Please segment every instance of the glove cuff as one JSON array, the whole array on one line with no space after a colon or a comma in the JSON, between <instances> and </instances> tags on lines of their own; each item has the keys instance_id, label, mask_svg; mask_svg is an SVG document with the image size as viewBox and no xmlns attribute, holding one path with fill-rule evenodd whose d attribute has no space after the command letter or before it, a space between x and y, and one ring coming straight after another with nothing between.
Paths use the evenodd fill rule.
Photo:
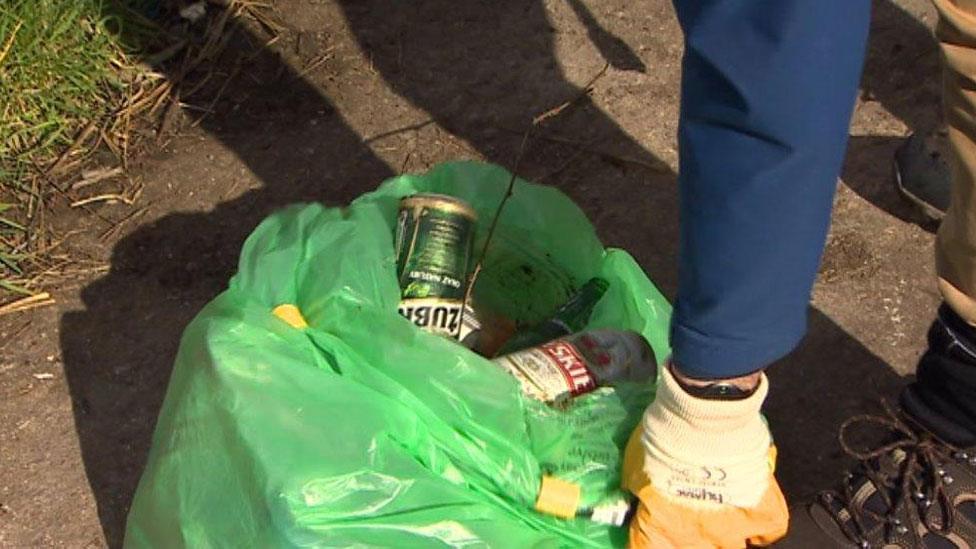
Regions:
<instances>
[{"instance_id":1,"label":"glove cuff","mask_svg":"<svg viewBox=\"0 0 976 549\"><path fill-rule=\"evenodd\" d=\"M690 506L712 507L726 505L749 507L757 505L768 487L771 473L767 456L771 443L770 433L759 411L768 393L768 380L763 373L756 392L742 400L710 400L693 397L684 391L667 368L662 370L656 397L645 413L643 420L642 444L645 451L644 469L652 485L661 493Z\"/></svg>"}]
</instances>

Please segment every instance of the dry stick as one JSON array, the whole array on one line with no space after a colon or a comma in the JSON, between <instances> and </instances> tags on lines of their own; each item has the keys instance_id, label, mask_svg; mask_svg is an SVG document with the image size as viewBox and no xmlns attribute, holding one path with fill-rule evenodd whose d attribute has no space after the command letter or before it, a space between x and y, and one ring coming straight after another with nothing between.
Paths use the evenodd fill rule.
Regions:
<instances>
[{"instance_id":1,"label":"dry stick","mask_svg":"<svg viewBox=\"0 0 976 549\"><path fill-rule=\"evenodd\" d=\"M412 149L411 151L408 151L403 160L400 169L398 173L403 174L405 173L408 164L411 157L413 153Z\"/></svg>"},{"instance_id":2,"label":"dry stick","mask_svg":"<svg viewBox=\"0 0 976 549\"><path fill-rule=\"evenodd\" d=\"M229 85L236 77L239 73L241 69L243 56L239 56L231 72L221 86L209 105L201 116L191 124L191 127L197 127L209 114L213 113L216 106Z\"/></svg>"},{"instance_id":3,"label":"dry stick","mask_svg":"<svg viewBox=\"0 0 976 549\"><path fill-rule=\"evenodd\" d=\"M29 251L32 247L33 241L39 233L43 233L43 220L44 206L43 201L39 195L38 176L35 174L31 179L31 191L29 194L28 215L24 237L25 248Z\"/></svg>"},{"instance_id":4,"label":"dry stick","mask_svg":"<svg viewBox=\"0 0 976 549\"><path fill-rule=\"evenodd\" d=\"M46 176L54 172L70 153L72 152L87 139L96 128L96 124L95 120L92 120L79 132L73 142L43 171L43 175Z\"/></svg>"},{"instance_id":5,"label":"dry stick","mask_svg":"<svg viewBox=\"0 0 976 549\"><path fill-rule=\"evenodd\" d=\"M525 151L532 129L535 127L533 123L524 133L511 173L506 192L499 203L486 236L486 239L477 262L468 283L465 293L464 300L462 306L462 317L470 302L476 281L482 269L484 260L498 223L499 218L508 199L512 196L519 167Z\"/></svg>"},{"instance_id":6,"label":"dry stick","mask_svg":"<svg viewBox=\"0 0 976 549\"><path fill-rule=\"evenodd\" d=\"M662 162L654 163L631 157L608 152L603 150L590 147L589 143L573 139L550 134L538 134L536 137L541 140L547 141L559 144L569 145L590 154L625 163L637 165L658 173L668 173L671 169ZM512 133L521 134L524 130L502 126L498 126L499 129Z\"/></svg>"},{"instance_id":7,"label":"dry stick","mask_svg":"<svg viewBox=\"0 0 976 549\"><path fill-rule=\"evenodd\" d=\"M587 83L576 96L565 102L534 117L530 126L525 130L511 173L506 192L499 203L493 218L480 254L467 286L462 307L462 317L470 302L473 290L481 270L503 209L508 200L512 196L516 179L532 130L548 120L557 116L590 93L595 82L605 74L609 66L608 61Z\"/></svg>"},{"instance_id":8,"label":"dry stick","mask_svg":"<svg viewBox=\"0 0 976 549\"><path fill-rule=\"evenodd\" d=\"M325 53L318 56L301 70L296 76L295 79L301 78L309 74L319 68L334 56L331 52L334 48L334 46L328 48Z\"/></svg>"},{"instance_id":9,"label":"dry stick","mask_svg":"<svg viewBox=\"0 0 976 549\"><path fill-rule=\"evenodd\" d=\"M156 96L164 95L168 84L161 84L150 88L153 91L151 91L137 101L133 100L129 105L127 111L129 116L143 112L150 103L154 105L158 103L161 100Z\"/></svg>"},{"instance_id":10,"label":"dry stick","mask_svg":"<svg viewBox=\"0 0 976 549\"><path fill-rule=\"evenodd\" d=\"M132 205L132 200L123 194L117 193L106 193L77 200L68 205L72 208L78 207L93 203L110 201L111 202L122 202L128 205Z\"/></svg>"},{"instance_id":11,"label":"dry stick","mask_svg":"<svg viewBox=\"0 0 976 549\"><path fill-rule=\"evenodd\" d=\"M117 157L121 157L121 152L117 144L113 141L108 133L103 129L99 134L101 140L112 153L114 155Z\"/></svg>"},{"instance_id":12,"label":"dry stick","mask_svg":"<svg viewBox=\"0 0 976 549\"><path fill-rule=\"evenodd\" d=\"M188 71L194 69L201 63L208 58L214 58L223 51L223 44L220 43L225 39L223 31L229 19L234 15L235 19L237 14L232 14L231 9L225 9L208 27L206 33L206 38L204 43L200 48L195 57L187 66Z\"/></svg>"},{"instance_id":13,"label":"dry stick","mask_svg":"<svg viewBox=\"0 0 976 549\"><path fill-rule=\"evenodd\" d=\"M6 304L0 307L0 315L23 311L38 307L54 304L55 300L46 291L41 293L26 297Z\"/></svg>"},{"instance_id":14,"label":"dry stick","mask_svg":"<svg viewBox=\"0 0 976 549\"><path fill-rule=\"evenodd\" d=\"M157 97L148 112L148 117L153 118L157 112L170 96L169 91L175 88L168 82L165 82L157 86L156 91L153 92Z\"/></svg>"},{"instance_id":15,"label":"dry stick","mask_svg":"<svg viewBox=\"0 0 976 549\"><path fill-rule=\"evenodd\" d=\"M123 174L123 170L120 165L115 167L105 167L83 171L81 180L69 186L71 190L76 190Z\"/></svg>"},{"instance_id":16,"label":"dry stick","mask_svg":"<svg viewBox=\"0 0 976 549\"><path fill-rule=\"evenodd\" d=\"M107 240L117 235L126 224L136 218L141 216L149 211L149 206L145 206L132 212L124 217L115 224L100 235L100 240Z\"/></svg>"},{"instance_id":17,"label":"dry stick","mask_svg":"<svg viewBox=\"0 0 976 549\"><path fill-rule=\"evenodd\" d=\"M434 119L430 118L427 120L414 124L404 126L391 130L386 131L364 139L363 142L367 144L377 141L402 133L410 131L417 131L429 125L434 123Z\"/></svg>"},{"instance_id":18,"label":"dry stick","mask_svg":"<svg viewBox=\"0 0 976 549\"><path fill-rule=\"evenodd\" d=\"M286 28L279 24L263 13L263 10L272 10L273 6L269 3L249 2L242 2L240 10L241 13L245 12L253 18L270 36L278 36Z\"/></svg>"},{"instance_id":19,"label":"dry stick","mask_svg":"<svg viewBox=\"0 0 976 549\"><path fill-rule=\"evenodd\" d=\"M577 102L584 97L588 96L592 91L592 87L598 79L604 75L610 65L608 61L595 76L594 75L580 91L577 95L561 104L535 117L532 122L532 126L537 126L543 122L562 113L566 109Z\"/></svg>"},{"instance_id":20,"label":"dry stick","mask_svg":"<svg viewBox=\"0 0 976 549\"><path fill-rule=\"evenodd\" d=\"M130 104L130 107L126 109L123 116L124 122L124 127L120 137L122 141L122 155L121 160L123 169L128 169L129 165L129 148L131 133L131 116L133 107Z\"/></svg>"},{"instance_id":21,"label":"dry stick","mask_svg":"<svg viewBox=\"0 0 976 549\"><path fill-rule=\"evenodd\" d=\"M171 98L166 109L162 114L156 135L156 143L159 147L167 137L171 129L176 122L180 107L180 92L178 88L172 92L172 96L166 95Z\"/></svg>"},{"instance_id":22,"label":"dry stick","mask_svg":"<svg viewBox=\"0 0 976 549\"><path fill-rule=\"evenodd\" d=\"M576 151L571 154L564 163L554 169L535 179L536 183L541 182L561 172L571 165L574 161L587 151L583 147L579 147Z\"/></svg>"},{"instance_id":23,"label":"dry stick","mask_svg":"<svg viewBox=\"0 0 976 549\"><path fill-rule=\"evenodd\" d=\"M181 94L183 98L187 98L191 97L203 88L212 78L216 70L214 65L210 65L206 74L192 85L194 86L187 89Z\"/></svg>"},{"instance_id":24,"label":"dry stick","mask_svg":"<svg viewBox=\"0 0 976 549\"><path fill-rule=\"evenodd\" d=\"M28 220L32 220L34 216L34 212L35 202L37 190L37 175L35 174L31 179L31 190L28 194L27 216Z\"/></svg>"},{"instance_id":25,"label":"dry stick","mask_svg":"<svg viewBox=\"0 0 976 549\"><path fill-rule=\"evenodd\" d=\"M45 179L47 184L69 204L73 201L66 191L57 186L51 178L43 172L39 166L34 164L35 169L42 178ZM80 207L90 215L98 219L111 226L113 222L94 210L85 205Z\"/></svg>"},{"instance_id":26,"label":"dry stick","mask_svg":"<svg viewBox=\"0 0 976 549\"><path fill-rule=\"evenodd\" d=\"M157 53L149 56L143 62L150 67L158 67L159 65L173 57L188 45L188 39L180 39Z\"/></svg>"}]
</instances>

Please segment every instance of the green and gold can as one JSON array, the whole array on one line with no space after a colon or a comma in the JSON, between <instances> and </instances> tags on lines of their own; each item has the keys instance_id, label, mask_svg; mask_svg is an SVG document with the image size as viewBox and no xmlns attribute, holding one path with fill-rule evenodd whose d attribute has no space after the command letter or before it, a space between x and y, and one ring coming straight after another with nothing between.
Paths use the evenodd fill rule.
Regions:
<instances>
[{"instance_id":1,"label":"green and gold can","mask_svg":"<svg viewBox=\"0 0 976 549\"><path fill-rule=\"evenodd\" d=\"M458 338L462 329L462 310L472 252L474 233L477 214L465 201L445 195L425 193L404 198L400 204L396 234L397 269L401 291L400 313L425 330Z\"/></svg>"}]
</instances>

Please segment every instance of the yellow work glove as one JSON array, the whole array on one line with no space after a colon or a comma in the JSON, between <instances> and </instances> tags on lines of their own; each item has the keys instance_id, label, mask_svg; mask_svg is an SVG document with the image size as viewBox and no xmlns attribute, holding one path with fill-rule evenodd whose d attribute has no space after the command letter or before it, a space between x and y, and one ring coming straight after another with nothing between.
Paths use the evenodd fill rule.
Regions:
<instances>
[{"instance_id":1,"label":"yellow work glove","mask_svg":"<svg viewBox=\"0 0 976 549\"><path fill-rule=\"evenodd\" d=\"M639 507L630 525L630 548L740 548L749 545L769 545L786 534L789 516L785 499L773 475L776 452L759 410L768 390L768 380L763 376L758 390L746 399L734 401L700 399L685 393L669 371L663 371L656 397L630 438L626 449L622 479L623 487L639 497Z\"/></svg>"}]
</instances>

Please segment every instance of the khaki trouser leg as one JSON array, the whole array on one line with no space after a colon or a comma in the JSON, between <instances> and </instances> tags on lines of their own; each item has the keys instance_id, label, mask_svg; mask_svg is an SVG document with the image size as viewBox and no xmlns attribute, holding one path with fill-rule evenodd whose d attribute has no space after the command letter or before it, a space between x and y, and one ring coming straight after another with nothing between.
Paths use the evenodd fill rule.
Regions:
<instances>
[{"instance_id":1,"label":"khaki trouser leg","mask_svg":"<svg viewBox=\"0 0 976 549\"><path fill-rule=\"evenodd\" d=\"M937 31L943 55L945 73L943 94L952 156L953 183L950 207L938 233L936 245L936 264L939 276L939 288L948 304L961 316L976 326L976 0L932 0L941 15Z\"/></svg>"}]
</instances>

